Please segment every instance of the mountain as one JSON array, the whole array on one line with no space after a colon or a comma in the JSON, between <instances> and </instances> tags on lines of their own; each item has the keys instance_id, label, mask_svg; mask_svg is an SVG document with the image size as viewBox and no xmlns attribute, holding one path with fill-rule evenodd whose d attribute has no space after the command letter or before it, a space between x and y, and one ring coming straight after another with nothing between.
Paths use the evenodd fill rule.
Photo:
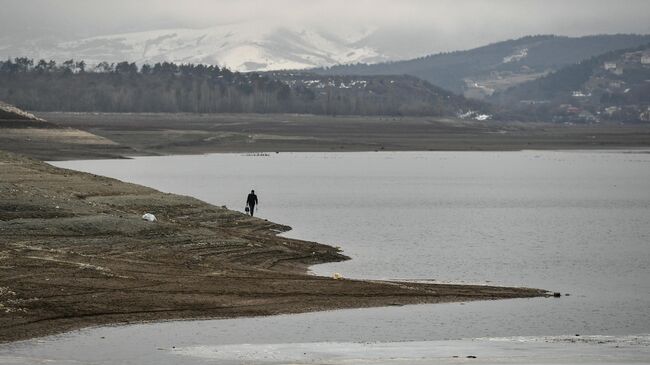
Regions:
<instances>
[{"instance_id":1,"label":"mountain","mask_svg":"<svg viewBox=\"0 0 650 365\"><path fill-rule=\"evenodd\" d=\"M524 83L493 95L489 100L522 111L529 115L535 115L539 119L551 120L557 122L596 122L603 121L626 122L650 122L650 44L639 47L609 52L563 68L536 80Z\"/></svg>"},{"instance_id":2,"label":"mountain","mask_svg":"<svg viewBox=\"0 0 650 365\"><path fill-rule=\"evenodd\" d=\"M317 73L331 75L393 75L406 74L418 77L444 88L469 97L481 99L494 93L524 82L536 79L560 68L609 51L639 46L650 42L650 35L620 35L598 35L575 38L549 35L531 36L492 44L470 50L436 54L411 60L373 64L341 65L313 70Z\"/></svg>"},{"instance_id":3,"label":"mountain","mask_svg":"<svg viewBox=\"0 0 650 365\"><path fill-rule=\"evenodd\" d=\"M202 29L169 29L106 35L63 41L51 38L21 41L0 35L0 59L26 56L41 59L62 61L70 59L83 60L91 66L104 61L113 62L128 61L140 64L162 62L206 64L225 66L233 70L243 72L254 71L314 69L316 73L327 75L412 75L465 96L480 99L517 84L535 79L566 66L608 51L638 46L650 42L650 35L601 35L576 38L547 35L526 37L492 44L470 50L436 54L405 61L390 61L401 58L377 42L377 38L386 38L385 30L363 27L339 27L334 31L326 31L316 26L275 26L247 22L221 25Z\"/></svg>"},{"instance_id":4,"label":"mountain","mask_svg":"<svg viewBox=\"0 0 650 365\"><path fill-rule=\"evenodd\" d=\"M339 64L364 62L371 63L388 60L374 48L364 45L363 42L374 30L363 28L356 29L340 28L337 32L325 31L315 28L306 28L286 26L268 27L252 23L237 23L201 29L169 29L141 32L107 35L64 42L36 41L26 43L12 44L9 38L0 38L0 57L21 57L25 56L63 61L71 58L84 60L91 65L104 61L117 62L126 60L139 63L171 62L180 63L200 63L224 66L237 71L255 71L311 68Z\"/></svg>"}]
</instances>

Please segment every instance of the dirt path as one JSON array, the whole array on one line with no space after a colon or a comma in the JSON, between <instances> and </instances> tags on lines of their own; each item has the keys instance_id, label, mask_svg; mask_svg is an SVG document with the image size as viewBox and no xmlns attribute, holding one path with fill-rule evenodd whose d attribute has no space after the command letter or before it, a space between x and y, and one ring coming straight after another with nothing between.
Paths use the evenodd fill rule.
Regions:
<instances>
[{"instance_id":1,"label":"dirt path","mask_svg":"<svg viewBox=\"0 0 650 365\"><path fill-rule=\"evenodd\" d=\"M42 162L0 151L0 341L10 341L60 332L92 325L181 318L220 318L289 313L342 308L540 296L545 292L533 289L450 285L401 284L335 279L306 275L307 265L348 259L333 247L276 236L287 227L207 204L194 198L162 193L152 189L107 178L56 168ZM160 221L152 223L140 219L144 212L154 213Z\"/></svg>"}]
</instances>

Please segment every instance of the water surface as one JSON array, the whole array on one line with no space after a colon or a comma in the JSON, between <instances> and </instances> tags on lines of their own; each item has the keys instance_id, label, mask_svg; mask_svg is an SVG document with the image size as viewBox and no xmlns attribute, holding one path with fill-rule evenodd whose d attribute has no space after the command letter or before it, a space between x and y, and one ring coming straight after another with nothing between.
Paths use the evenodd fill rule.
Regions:
<instances>
[{"instance_id":1,"label":"water surface","mask_svg":"<svg viewBox=\"0 0 650 365\"><path fill-rule=\"evenodd\" d=\"M402 279L537 287L570 294L560 299L531 299L337 311L288 316L221 321L198 321L93 329L70 333L43 344L28 342L8 350L12 354L56 354L59 348L73 349L81 341L88 349L100 346L111 336L111 344L151 361L154 348L188 347L249 343L258 344L286 343L431 341L484 337L573 335L578 334L618 336L650 333L650 153L609 151L583 152L514 152L291 153L271 154L267 156L224 154L197 156L144 157L131 160L57 162L58 166L96 173L157 188L163 191L184 194L242 211L247 192L254 187L260 199L259 216L294 227L288 236L341 246L352 261L314 266L313 272L329 276L335 271L349 278ZM134 340L144 346L132 346Z\"/></svg>"}]
</instances>

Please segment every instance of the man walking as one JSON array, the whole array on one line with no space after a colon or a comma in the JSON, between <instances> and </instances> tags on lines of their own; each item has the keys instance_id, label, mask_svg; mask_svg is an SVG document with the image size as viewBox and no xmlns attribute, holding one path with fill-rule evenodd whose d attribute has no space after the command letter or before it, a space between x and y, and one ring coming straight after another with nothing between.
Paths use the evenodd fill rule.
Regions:
<instances>
[{"instance_id":1,"label":"man walking","mask_svg":"<svg viewBox=\"0 0 650 365\"><path fill-rule=\"evenodd\" d=\"M248 195L246 203L246 205L249 209L249 212L252 217L254 213L254 211L255 205L258 204L258 200L254 190L251 190L251 193L249 194Z\"/></svg>"}]
</instances>

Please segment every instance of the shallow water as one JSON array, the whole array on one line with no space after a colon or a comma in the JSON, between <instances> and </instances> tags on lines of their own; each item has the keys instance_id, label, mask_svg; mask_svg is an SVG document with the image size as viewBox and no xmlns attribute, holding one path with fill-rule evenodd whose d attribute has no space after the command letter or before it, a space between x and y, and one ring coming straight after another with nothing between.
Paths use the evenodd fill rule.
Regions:
<instances>
[{"instance_id":1,"label":"shallow water","mask_svg":"<svg viewBox=\"0 0 650 365\"><path fill-rule=\"evenodd\" d=\"M290 153L253 156L233 154L194 156L145 157L130 160L58 162L54 165L105 175L175 193L190 195L233 209L243 209L246 193L254 187L260 198L259 216L294 227L288 236L341 246L352 261L312 267L315 273L329 275L336 271L347 277L429 280L537 287L571 294L560 299L532 299L339 311L241 320L187 322L94 329L70 333L42 343L25 342L9 349L0 347L0 354L60 355L62 347L83 357L81 349L101 347L106 341L143 361L168 359L178 353L150 351L154 348L188 347L249 343L360 342L430 341L483 337L574 335L630 335L650 332L650 154L614 152L523 152ZM126 338L149 344L139 348ZM192 356L193 361L205 361L199 356Z\"/></svg>"}]
</instances>

